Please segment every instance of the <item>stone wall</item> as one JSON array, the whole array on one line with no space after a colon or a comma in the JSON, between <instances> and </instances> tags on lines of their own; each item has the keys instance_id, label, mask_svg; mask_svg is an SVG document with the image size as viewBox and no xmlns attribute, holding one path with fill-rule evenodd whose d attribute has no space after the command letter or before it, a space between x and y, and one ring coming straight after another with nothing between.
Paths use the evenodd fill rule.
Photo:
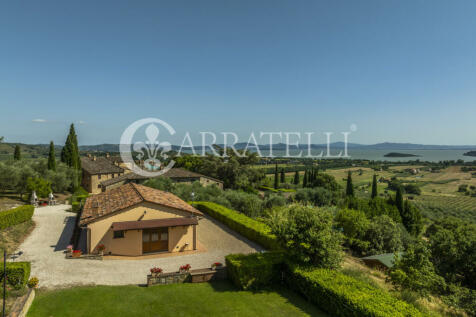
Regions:
<instances>
[{"instance_id":1,"label":"stone wall","mask_svg":"<svg viewBox=\"0 0 476 317\"><path fill-rule=\"evenodd\" d=\"M161 284L159 285L171 284L182 283L187 282L190 278L190 273L188 272L181 273L179 272L175 272L171 273L165 273L161 274L158 276L147 275L147 286Z\"/></svg>"},{"instance_id":2,"label":"stone wall","mask_svg":"<svg viewBox=\"0 0 476 317\"><path fill-rule=\"evenodd\" d=\"M180 272L164 273L157 276L147 275L147 286L153 285L162 284L160 285L170 284L191 282L192 283L198 283L211 281L216 280L222 280L227 278L226 267L222 266L224 267L219 267L214 270L209 268L203 269L190 270L189 272L185 272L181 273Z\"/></svg>"}]
</instances>

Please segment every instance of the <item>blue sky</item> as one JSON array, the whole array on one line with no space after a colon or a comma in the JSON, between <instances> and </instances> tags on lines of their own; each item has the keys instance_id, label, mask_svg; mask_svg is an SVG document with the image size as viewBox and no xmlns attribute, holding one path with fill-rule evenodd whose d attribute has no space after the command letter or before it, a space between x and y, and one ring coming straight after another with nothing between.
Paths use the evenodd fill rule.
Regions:
<instances>
[{"instance_id":1,"label":"blue sky","mask_svg":"<svg viewBox=\"0 0 476 317\"><path fill-rule=\"evenodd\" d=\"M170 141L180 143L185 132L189 130L195 142L199 131L236 131L245 142L251 131L313 131L319 134L324 131L348 131L351 124L356 124L359 130L350 136L350 141L369 144L386 141L434 144L476 144L476 34L476 1L399 0L349 1L243 1L117 1L3 1L0 5L0 132L8 141L30 143L64 142L68 123L76 122L80 144L118 143L122 131L135 120L147 117L157 117L172 125L178 133ZM315 143L324 143L324 136L316 138Z\"/></svg>"}]
</instances>

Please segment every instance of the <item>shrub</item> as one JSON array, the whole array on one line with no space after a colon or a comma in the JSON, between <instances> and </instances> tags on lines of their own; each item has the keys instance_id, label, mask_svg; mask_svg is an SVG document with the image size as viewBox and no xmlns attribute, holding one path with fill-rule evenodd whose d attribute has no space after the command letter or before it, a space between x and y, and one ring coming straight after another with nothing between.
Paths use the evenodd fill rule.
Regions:
<instances>
[{"instance_id":1,"label":"shrub","mask_svg":"<svg viewBox=\"0 0 476 317\"><path fill-rule=\"evenodd\" d=\"M51 183L43 178L37 177L31 178L33 177L29 177L27 180L27 191L31 193L33 191L35 191L39 198L40 197L47 197L50 192L52 192L51 185Z\"/></svg>"},{"instance_id":2,"label":"shrub","mask_svg":"<svg viewBox=\"0 0 476 317\"><path fill-rule=\"evenodd\" d=\"M39 283L39 279L37 277L33 277L29 279L27 284L29 288L35 288L37 287Z\"/></svg>"},{"instance_id":3,"label":"shrub","mask_svg":"<svg viewBox=\"0 0 476 317\"><path fill-rule=\"evenodd\" d=\"M384 253L392 253L399 251L403 248L402 239L402 230L404 229L394 222L389 216L385 215L374 217L371 221L365 236L364 240L369 242L369 247L367 251L367 255L372 255Z\"/></svg>"},{"instance_id":4,"label":"shrub","mask_svg":"<svg viewBox=\"0 0 476 317\"><path fill-rule=\"evenodd\" d=\"M7 271L7 283L11 286L16 289L20 289L24 287L29 279L31 267L29 262L9 262L6 267ZM3 266L0 267L0 275L4 274L3 273Z\"/></svg>"},{"instance_id":5,"label":"shrub","mask_svg":"<svg viewBox=\"0 0 476 317\"><path fill-rule=\"evenodd\" d=\"M333 192L325 188L321 187L314 188L306 188L298 189L294 197L296 201L304 203L311 203L317 206L327 206L335 204L337 201L337 196L336 192Z\"/></svg>"},{"instance_id":6,"label":"shrub","mask_svg":"<svg viewBox=\"0 0 476 317\"><path fill-rule=\"evenodd\" d=\"M371 285L335 270L321 269L309 269L296 266L289 266L289 274L285 274L288 285L293 289L304 295L307 299L334 316L360 316L364 317L395 316L426 316L413 306L397 299L384 291L377 288Z\"/></svg>"},{"instance_id":7,"label":"shrub","mask_svg":"<svg viewBox=\"0 0 476 317\"><path fill-rule=\"evenodd\" d=\"M72 211L75 212L79 212L84 205L86 200L89 196L89 195L87 192L86 194L82 193L82 189L83 190L81 186L81 190L77 190L76 193L72 195L71 199Z\"/></svg>"},{"instance_id":8,"label":"shrub","mask_svg":"<svg viewBox=\"0 0 476 317\"><path fill-rule=\"evenodd\" d=\"M236 286L244 290L256 290L264 288L271 285L279 280L283 262L284 253L280 251L272 251L274 252L256 253L246 255L242 254L231 254L226 257L226 263L228 276Z\"/></svg>"},{"instance_id":9,"label":"shrub","mask_svg":"<svg viewBox=\"0 0 476 317\"><path fill-rule=\"evenodd\" d=\"M297 204L293 204L287 206L273 209L268 222L272 231L287 250L288 255L295 261L302 263L315 265L319 267L334 268L338 267L341 261L343 255L341 243L343 237L341 233L333 229L333 215L329 208L318 208L310 206L305 206Z\"/></svg>"},{"instance_id":10,"label":"shrub","mask_svg":"<svg viewBox=\"0 0 476 317\"><path fill-rule=\"evenodd\" d=\"M436 274L433 264L430 260L430 251L424 241L419 241L409 246L401 257L396 259L394 267L391 270L389 274L390 281L395 285L402 289L407 289L418 293L423 296L426 296L430 294L437 294L440 290L445 289L445 283L443 278Z\"/></svg>"},{"instance_id":11,"label":"shrub","mask_svg":"<svg viewBox=\"0 0 476 317\"><path fill-rule=\"evenodd\" d=\"M268 225L259 221L253 219L243 214L211 202L195 202L193 205L201 211L206 213L229 227L233 230L241 234L252 241L253 241L268 249L272 250L279 249L279 244L277 243L276 236L273 235Z\"/></svg>"},{"instance_id":12,"label":"shrub","mask_svg":"<svg viewBox=\"0 0 476 317\"><path fill-rule=\"evenodd\" d=\"M0 229L4 229L17 224L22 223L29 220L32 216L35 208L31 205L25 205L16 208L1 212L0 213Z\"/></svg>"},{"instance_id":13,"label":"shrub","mask_svg":"<svg viewBox=\"0 0 476 317\"><path fill-rule=\"evenodd\" d=\"M79 212L80 210L80 203L78 202L72 202L72 211L75 212Z\"/></svg>"}]
</instances>

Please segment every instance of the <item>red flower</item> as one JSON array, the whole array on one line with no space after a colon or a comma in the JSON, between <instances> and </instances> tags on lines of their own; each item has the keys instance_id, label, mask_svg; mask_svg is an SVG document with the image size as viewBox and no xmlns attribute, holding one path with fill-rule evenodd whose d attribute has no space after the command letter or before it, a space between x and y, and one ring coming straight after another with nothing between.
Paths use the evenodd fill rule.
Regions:
<instances>
[{"instance_id":1,"label":"red flower","mask_svg":"<svg viewBox=\"0 0 476 317\"><path fill-rule=\"evenodd\" d=\"M191 265L189 264L187 264L180 267L181 272L183 270L188 271L191 267Z\"/></svg>"},{"instance_id":2,"label":"red flower","mask_svg":"<svg viewBox=\"0 0 476 317\"><path fill-rule=\"evenodd\" d=\"M214 266L218 267L223 265L223 264L219 262L215 262L214 264L213 262L213 266Z\"/></svg>"},{"instance_id":3,"label":"red flower","mask_svg":"<svg viewBox=\"0 0 476 317\"><path fill-rule=\"evenodd\" d=\"M81 250L73 250L73 253L81 253Z\"/></svg>"},{"instance_id":4,"label":"red flower","mask_svg":"<svg viewBox=\"0 0 476 317\"><path fill-rule=\"evenodd\" d=\"M157 267L154 267L150 269L150 272L153 273L159 273L159 274L163 272L163 271L162 269Z\"/></svg>"},{"instance_id":5,"label":"red flower","mask_svg":"<svg viewBox=\"0 0 476 317\"><path fill-rule=\"evenodd\" d=\"M105 249L105 245L104 244L100 244L95 248L99 251L104 251Z\"/></svg>"}]
</instances>

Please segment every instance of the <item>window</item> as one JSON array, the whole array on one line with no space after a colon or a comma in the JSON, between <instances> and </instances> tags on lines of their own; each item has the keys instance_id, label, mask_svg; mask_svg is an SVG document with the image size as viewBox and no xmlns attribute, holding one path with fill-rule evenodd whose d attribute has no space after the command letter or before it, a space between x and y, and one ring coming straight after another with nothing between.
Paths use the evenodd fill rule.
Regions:
<instances>
[{"instance_id":1,"label":"window","mask_svg":"<svg viewBox=\"0 0 476 317\"><path fill-rule=\"evenodd\" d=\"M101 174L99 174L98 177L99 181L101 178Z\"/></svg>"},{"instance_id":2,"label":"window","mask_svg":"<svg viewBox=\"0 0 476 317\"><path fill-rule=\"evenodd\" d=\"M115 239L120 238L124 238L124 230L120 230L118 231L114 231L114 235L113 238Z\"/></svg>"},{"instance_id":3,"label":"window","mask_svg":"<svg viewBox=\"0 0 476 317\"><path fill-rule=\"evenodd\" d=\"M113 172L112 177L113 178L115 178L115 174Z\"/></svg>"}]
</instances>

